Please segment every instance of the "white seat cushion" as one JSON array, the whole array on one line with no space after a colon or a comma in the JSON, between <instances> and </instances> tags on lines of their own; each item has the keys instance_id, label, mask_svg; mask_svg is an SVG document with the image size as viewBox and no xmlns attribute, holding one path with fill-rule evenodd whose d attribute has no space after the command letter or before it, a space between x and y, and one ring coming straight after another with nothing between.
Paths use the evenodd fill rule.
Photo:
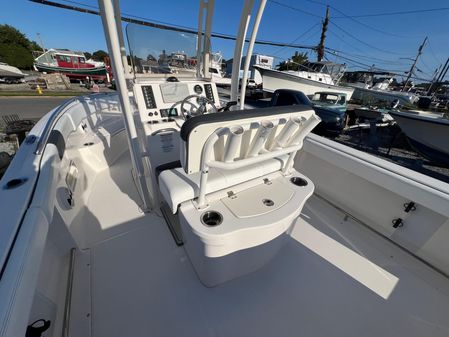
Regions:
<instances>
[{"instance_id":1,"label":"white seat cushion","mask_svg":"<svg viewBox=\"0 0 449 337\"><path fill-rule=\"evenodd\" d=\"M263 162L247 166L240 169L230 170L226 170L211 168L208 175L206 193L211 193L263 176L281 169L288 159L287 155L276 158L270 159ZM197 197L199 192L200 172L188 175L182 168L177 168L170 170L164 170L159 176L159 185L161 193L163 197L170 207L173 213L176 213L178 206L185 201L192 200Z\"/></svg>"}]
</instances>

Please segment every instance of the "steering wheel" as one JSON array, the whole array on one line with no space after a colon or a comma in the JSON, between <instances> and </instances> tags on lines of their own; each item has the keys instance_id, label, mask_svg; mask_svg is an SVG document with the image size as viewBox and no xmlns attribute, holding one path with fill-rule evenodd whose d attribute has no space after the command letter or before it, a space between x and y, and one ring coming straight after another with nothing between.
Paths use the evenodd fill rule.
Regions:
<instances>
[{"instance_id":1,"label":"steering wheel","mask_svg":"<svg viewBox=\"0 0 449 337\"><path fill-rule=\"evenodd\" d=\"M180 102L181 106L180 108L182 115L186 118L197 116L204 114L211 113L216 113L217 109L215 106L213 101L206 97L194 94L186 97ZM185 106L187 104L191 107L188 109L186 109Z\"/></svg>"}]
</instances>

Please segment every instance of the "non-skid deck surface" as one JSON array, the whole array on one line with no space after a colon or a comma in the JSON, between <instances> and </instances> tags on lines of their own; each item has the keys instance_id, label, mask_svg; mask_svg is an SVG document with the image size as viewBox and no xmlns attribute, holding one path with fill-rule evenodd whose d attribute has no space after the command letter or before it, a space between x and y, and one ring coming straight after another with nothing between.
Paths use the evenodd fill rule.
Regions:
<instances>
[{"instance_id":1,"label":"non-skid deck surface","mask_svg":"<svg viewBox=\"0 0 449 337\"><path fill-rule=\"evenodd\" d=\"M286 245L274 260L256 272L214 288L206 288L199 281L182 247L176 247L169 231L158 216L140 214L131 197L119 205L110 205L111 209L127 208L128 214L134 208L135 215L125 227L127 231L94 243L90 250L91 258L91 332L93 337L138 336L215 336L229 337L234 336L342 336L346 337L375 336L449 336L449 281L374 233L351 220L345 220L344 215L317 197L312 196ZM103 221L100 214L96 214L98 221L107 229L107 216Z\"/></svg>"}]
</instances>

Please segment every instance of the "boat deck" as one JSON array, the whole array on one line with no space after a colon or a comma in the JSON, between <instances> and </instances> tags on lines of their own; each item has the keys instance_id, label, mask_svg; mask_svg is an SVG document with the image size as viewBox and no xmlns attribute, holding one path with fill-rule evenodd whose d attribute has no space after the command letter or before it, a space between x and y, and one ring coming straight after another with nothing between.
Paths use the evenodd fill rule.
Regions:
<instances>
[{"instance_id":1,"label":"boat deck","mask_svg":"<svg viewBox=\"0 0 449 337\"><path fill-rule=\"evenodd\" d=\"M273 261L258 271L214 288L206 288L200 283L183 248L176 245L162 218L154 214L145 214L140 211L130 172L130 161L126 153L110 170L98 176L95 183L103 187L92 194L88 202L85 221L92 225L87 249L77 256L72 303L70 336L110 337L115 336L274 336L377 336L449 336L449 280L369 229L347 217L318 196L313 196L306 205L303 212L285 246ZM120 189L123 193L113 193ZM106 202L104 195L110 196Z\"/></svg>"}]
</instances>

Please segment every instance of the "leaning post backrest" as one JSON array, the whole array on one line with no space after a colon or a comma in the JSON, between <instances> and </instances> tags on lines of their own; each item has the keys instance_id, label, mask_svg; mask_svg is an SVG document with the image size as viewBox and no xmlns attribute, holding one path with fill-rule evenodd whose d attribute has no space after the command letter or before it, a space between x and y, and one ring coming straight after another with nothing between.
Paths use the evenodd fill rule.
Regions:
<instances>
[{"instance_id":1,"label":"leaning post backrest","mask_svg":"<svg viewBox=\"0 0 449 337\"><path fill-rule=\"evenodd\" d=\"M192 174L201 171L202 160L204 157L210 165L224 169L231 169L243 167L252 163L289 153L286 149L295 145L299 149L298 145L320 120L315 114L313 109L307 106L296 105L246 110L242 110L211 114L194 117L185 122L181 130L181 164L187 174Z\"/></svg>"}]
</instances>

